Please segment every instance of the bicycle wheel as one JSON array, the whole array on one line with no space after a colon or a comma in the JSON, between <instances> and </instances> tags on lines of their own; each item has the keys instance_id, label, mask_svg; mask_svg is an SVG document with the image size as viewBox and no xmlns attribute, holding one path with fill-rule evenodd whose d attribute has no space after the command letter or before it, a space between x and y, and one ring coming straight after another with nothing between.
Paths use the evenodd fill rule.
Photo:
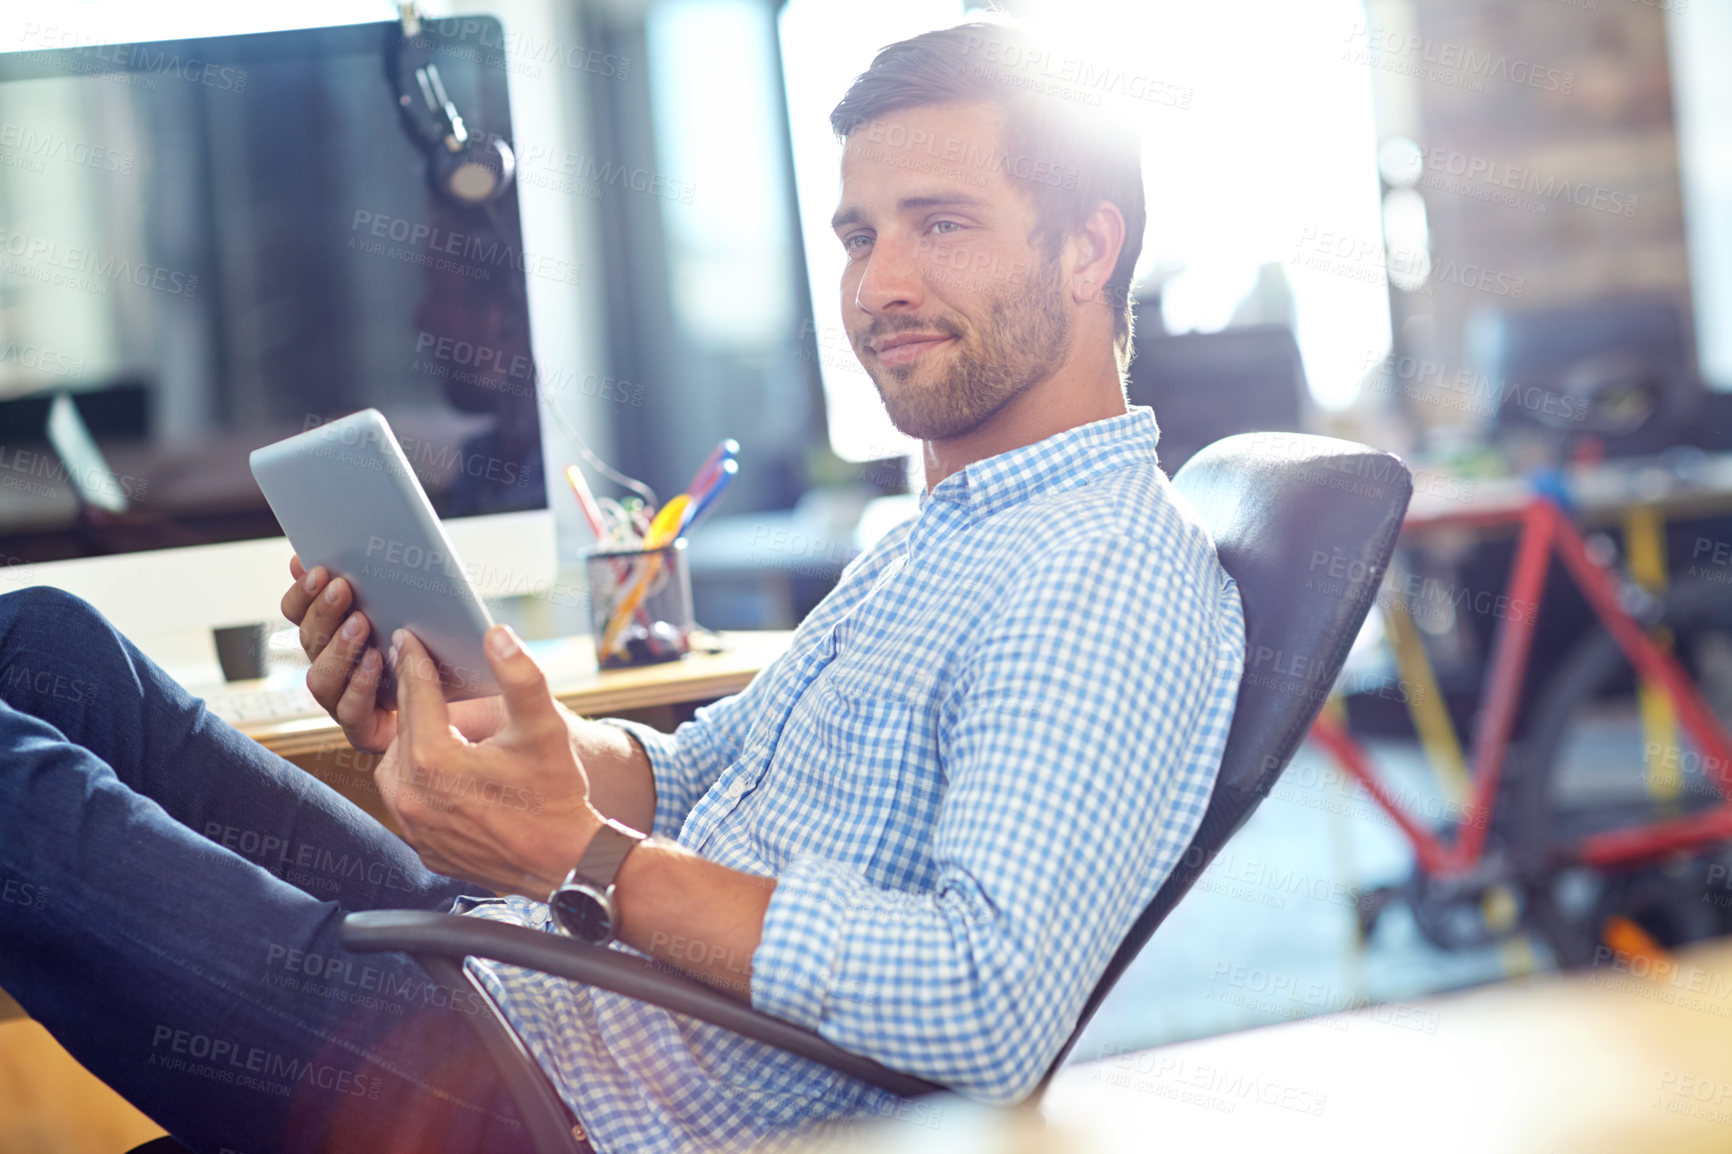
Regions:
<instances>
[{"instance_id":1,"label":"bicycle wheel","mask_svg":"<svg viewBox=\"0 0 1732 1154\"><path fill-rule=\"evenodd\" d=\"M1580 863L1570 849L1585 836L1712 809L1722 803L1722 782L1732 783L1732 766L1717 765L1677 726L1668 741L1654 741L1644 729L1632 666L1605 627L1597 622L1538 696L1522 744L1514 749L1502 793L1500 826L1524 897L1524 923L1552 949L1561 968L1591 964L1607 918L1626 916L1667 947L1732 931L1732 880L1724 848L1714 846L1625 869L1603 871ZM1732 584L1696 579L1674 585L1661 602L1657 623L1670 630L1673 650L1722 724L1732 728ZM1647 777L1650 760L1677 776L1669 796L1656 797Z\"/></svg>"}]
</instances>

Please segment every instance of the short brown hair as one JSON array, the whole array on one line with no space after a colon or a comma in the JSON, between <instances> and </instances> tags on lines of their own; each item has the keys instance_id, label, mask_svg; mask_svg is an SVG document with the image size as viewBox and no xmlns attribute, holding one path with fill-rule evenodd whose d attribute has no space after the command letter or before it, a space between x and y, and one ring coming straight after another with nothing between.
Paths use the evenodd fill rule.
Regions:
<instances>
[{"instance_id":1,"label":"short brown hair","mask_svg":"<svg viewBox=\"0 0 1732 1154\"><path fill-rule=\"evenodd\" d=\"M1104 291L1115 307L1114 345L1121 367L1128 365L1133 324L1130 290L1146 221L1139 138L1102 118L1077 115L1017 72L1014 60L1039 60L1045 56L1025 29L1007 22L979 22L928 32L881 49L866 72L857 77L830 116L832 128L843 141L855 130L896 110L948 103L994 103L1005 109L1007 145L998 165L1032 197L1049 260L1056 256L1063 238L1078 231L1102 199L1119 207L1126 224L1125 242Z\"/></svg>"}]
</instances>

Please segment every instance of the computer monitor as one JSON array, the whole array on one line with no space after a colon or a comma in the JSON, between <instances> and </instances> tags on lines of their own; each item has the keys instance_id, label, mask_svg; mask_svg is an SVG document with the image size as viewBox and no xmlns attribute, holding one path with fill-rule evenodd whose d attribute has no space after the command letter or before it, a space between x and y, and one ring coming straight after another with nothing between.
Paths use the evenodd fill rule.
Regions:
<instances>
[{"instance_id":1,"label":"computer monitor","mask_svg":"<svg viewBox=\"0 0 1732 1154\"><path fill-rule=\"evenodd\" d=\"M1172 476L1199 450L1223 437L1245 432L1305 430L1309 394L1304 366L1294 332L1283 324L1233 326L1218 332L1177 334L1137 333L1127 384L1127 399L1131 404L1152 406L1160 431L1158 457L1161 468Z\"/></svg>"},{"instance_id":2,"label":"computer monitor","mask_svg":"<svg viewBox=\"0 0 1732 1154\"><path fill-rule=\"evenodd\" d=\"M85 596L145 645L166 631L276 620L290 550L246 467L250 449L366 406L385 412L485 596L506 596L547 587L556 568L528 324L525 272L557 277L561 270L524 249L514 188L479 206L437 190L418 83L398 66L399 25L380 23L175 41L43 49L0 54L0 588L49 583ZM470 19L426 22L422 30L445 93L473 139L509 141L512 129L498 24Z\"/></svg>"}]
</instances>

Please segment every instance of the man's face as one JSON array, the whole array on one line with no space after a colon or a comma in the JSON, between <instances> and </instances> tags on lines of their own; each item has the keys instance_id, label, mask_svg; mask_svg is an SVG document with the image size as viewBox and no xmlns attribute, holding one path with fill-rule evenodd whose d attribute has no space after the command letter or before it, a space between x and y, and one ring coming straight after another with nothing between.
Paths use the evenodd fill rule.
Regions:
<instances>
[{"instance_id":1,"label":"man's face","mask_svg":"<svg viewBox=\"0 0 1732 1154\"><path fill-rule=\"evenodd\" d=\"M833 223L849 258L842 279L842 317L857 355L878 389L894 425L908 435L927 440L951 439L980 427L1009 402L1052 374L1068 355L1071 338L1061 267L1033 237L1038 219L1030 197L1010 183L1002 167L1003 114L991 104L948 104L904 109L857 129L848 138L843 160L841 202Z\"/></svg>"}]
</instances>

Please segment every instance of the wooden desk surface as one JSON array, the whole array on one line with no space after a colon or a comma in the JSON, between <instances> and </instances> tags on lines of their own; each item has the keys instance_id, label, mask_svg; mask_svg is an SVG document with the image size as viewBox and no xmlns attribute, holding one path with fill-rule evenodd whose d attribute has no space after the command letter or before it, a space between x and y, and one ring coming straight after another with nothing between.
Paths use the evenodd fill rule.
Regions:
<instances>
[{"instance_id":1,"label":"wooden desk surface","mask_svg":"<svg viewBox=\"0 0 1732 1154\"><path fill-rule=\"evenodd\" d=\"M1600 969L1383 1006L1090 1061L1063 1071L1038 1112L1000 1112L945 1096L909 1105L898 1119L873 1126L848 1143L848 1151L1044 1152L1251 1151L1448 1151L1452 1154L1623 1154L1652 1151L1674 1154L1732 1150L1732 938L1680 953L1677 971L1658 978Z\"/></svg>"},{"instance_id":2,"label":"wooden desk surface","mask_svg":"<svg viewBox=\"0 0 1732 1154\"><path fill-rule=\"evenodd\" d=\"M730 695L744 688L759 671L786 650L793 633L786 631L720 633L728 648L719 654L693 654L681 661L630 669L589 672L569 678L554 676L556 694L567 707L584 716L599 716L666 705L706 701ZM241 730L281 756L294 758L348 748L339 728L326 716L239 726Z\"/></svg>"}]
</instances>

